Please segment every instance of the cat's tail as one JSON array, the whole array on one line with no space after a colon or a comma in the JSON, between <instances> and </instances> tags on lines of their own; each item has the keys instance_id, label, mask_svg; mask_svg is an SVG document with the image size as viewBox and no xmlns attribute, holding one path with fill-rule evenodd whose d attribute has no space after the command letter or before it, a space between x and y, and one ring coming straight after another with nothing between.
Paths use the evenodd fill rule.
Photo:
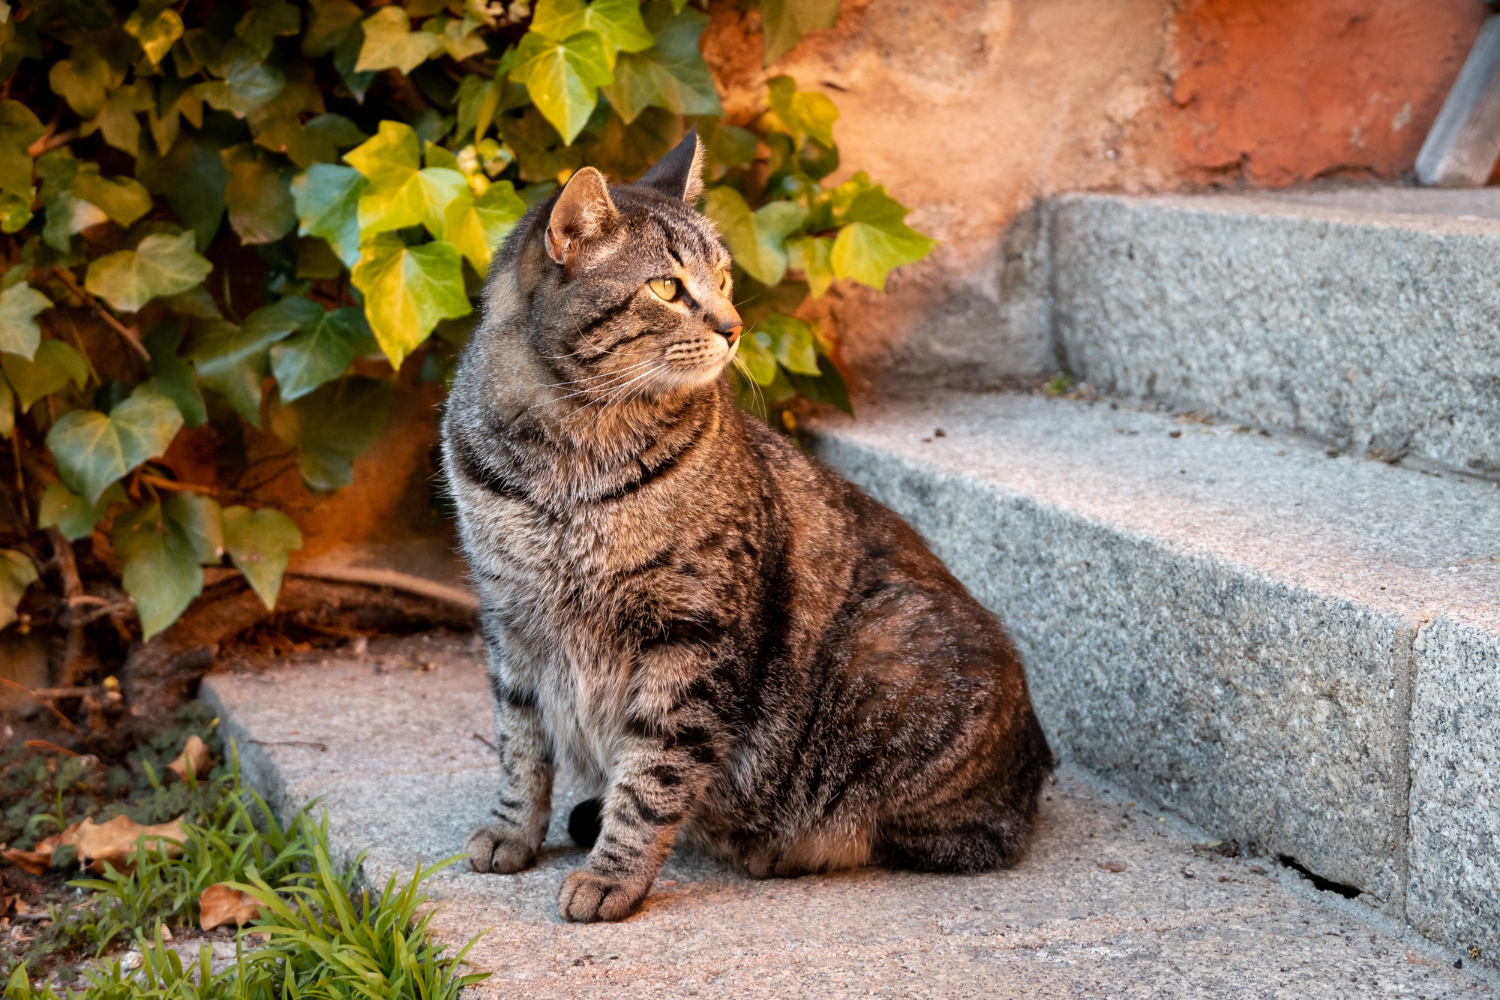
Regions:
<instances>
[{"instance_id":1,"label":"cat's tail","mask_svg":"<svg viewBox=\"0 0 1500 1000\"><path fill-rule=\"evenodd\" d=\"M601 821L602 800L596 797L578 803L571 811L568 821L568 833L577 846L585 850L591 850L601 831Z\"/></svg>"}]
</instances>

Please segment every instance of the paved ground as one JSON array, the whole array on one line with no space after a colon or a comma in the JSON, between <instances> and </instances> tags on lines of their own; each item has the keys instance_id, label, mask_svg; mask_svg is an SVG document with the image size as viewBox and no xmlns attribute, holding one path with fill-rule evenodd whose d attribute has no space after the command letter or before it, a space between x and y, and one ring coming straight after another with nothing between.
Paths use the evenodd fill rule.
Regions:
<instances>
[{"instance_id":1,"label":"paved ground","mask_svg":"<svg viewBox=\"0 0 1500 1000\"><path fill-rule=\"evenodd\" d=\"M1045 792L1036 846L1016 870L963 878L870 870L832 876L758 882L709 859L673 856L639 914L624 923L581 926L559 922L554 906L558 883L585 855L570 845L562 827L572 800L564 779L543 859L537 869L515 876L484 876L450 868L430 884L441 905L433 927L455 943L485 932L470 958L494 976L474 992L498 998L629 997L1311 997L1493 997L1491 986L1451 966L1455 958L1366 913L1363 904L1320 893L1274 862L1223 858L1201 843L1205 836L1102 788L1086 775L1064 768ZM345 853L367 848L366 873L372 882L460 851L468 830L486 815L496 777L491 753L474 734L490 735L489 697L478 661L465 640L431 638L372 645L360 660L305 657L268 673L220 673L205 681L204 696L219 705L226 735L237 738L250 778L288 806L321 797L336 846Z\"/></svg>"}]
</instances>

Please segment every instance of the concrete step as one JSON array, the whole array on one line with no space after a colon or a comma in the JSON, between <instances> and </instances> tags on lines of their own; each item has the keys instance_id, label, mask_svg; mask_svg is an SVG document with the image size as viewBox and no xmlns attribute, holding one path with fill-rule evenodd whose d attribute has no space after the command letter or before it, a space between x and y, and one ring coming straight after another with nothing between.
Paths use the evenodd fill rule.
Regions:
<instances>
[{"instance_id":1,"label":"concrete step","mask_svg":"<svg viewBox=\"0 0 1500 1000\"><path fill-rule=\"evenodd\" d=\"M1289 857L1436 938L1500 958L1500 484L1449 474L1431 475L1329 453L1300 439L1178 419L1122 405L1021 395L953 393L865 408L857 421L827 420L815 426L818 455L908 519L971 590L1004 621L1024 656L1038 712L1051 739L1065 757L1164 803L1213 834L1257 853Z\"/></svg>"},{"instance_id":2,"label":"concrete step","mask_svg":"<svg viewBox=\"0 0 1500 1000\"><path fill-rule=\"evenodd\" d=\"M1500 190L1361 189L1254 196L1065 196L1051 205L1052 329L1059 359L1075 376L1109 393L1161 400L1179 407L1269 427L1307 432L1361 454L1426 462L1500 478L1500 247Z\"/></svg>"},{"instance_id":3,"label":"concrete step","mask_svg":"<svg viewBox=\"0 0 1500 1000\"><path fill-rule=\"evenodd\" d=\"M678 852L668 862L640 913L621 924L562 924L554 908L559 882L585 859L567 840L564 823L576 796L566 774L559 783L552 826L538 867L515 876L492 876L448 868L430 884L439 904L432 927L454 945L485 931L469 960L494 975L469 995L482 998L751 997L1180 997L1198 1000L1252 996L1483 998L1497 995L1463 951L1433 946L1360 904L1314 888L1290 870L1270 862L1224 857L1198 830L1066 767L1044 793L1036 842L1018 869L976 876L940 876L869 870L793 880L755 881L722 864ZM493 754L470 733L491 733L490 698L482 667L467 641L372 642L360 660L303 655L266 674L213 674L202 689L221 715L223 733L238 740L246 771L287 810L318 798L330 816L330 836L345 858L367 848L363 879L370 884L460 851L470 828L485 821L499 777Z\"/></svg>"}]
</instances>

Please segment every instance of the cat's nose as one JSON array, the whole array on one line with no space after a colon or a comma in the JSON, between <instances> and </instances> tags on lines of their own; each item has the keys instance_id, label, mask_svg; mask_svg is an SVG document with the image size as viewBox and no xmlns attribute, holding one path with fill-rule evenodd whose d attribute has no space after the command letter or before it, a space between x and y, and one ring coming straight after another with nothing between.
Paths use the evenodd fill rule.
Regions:
<instances>
[{"instance_id":1,"label":"cat's nose","mask_svg":"<svg viewBox=\"0 0 1500 1000\"><path fill-rule=\"evenodd\" d=\"M716 331L725 338L728 345L733 346L740 335L742 331L742 325L738 323L731 326L722 326Z\"/></svg>"}]
</instances>

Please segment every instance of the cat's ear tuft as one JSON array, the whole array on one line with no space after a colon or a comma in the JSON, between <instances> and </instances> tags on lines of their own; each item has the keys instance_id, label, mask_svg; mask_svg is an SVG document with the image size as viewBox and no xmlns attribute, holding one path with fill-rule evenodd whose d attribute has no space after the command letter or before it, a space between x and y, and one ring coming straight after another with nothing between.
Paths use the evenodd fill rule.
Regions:
<instances>
[{"instance_id":1,"label":"cat's ear tuft","mask_svg":"<svg viewBox=\"0 0 1500 1000\"><path fill-rule=\"evenodd\" d=\"M608 233L615 225L618 215L602 174L593 167L583 167L571 176L552 210L546 234L546 245L549 256L560 265L575 260L588 243Z\"/></svg>"},{"instance_id":2,"label":"cat's ear tuft","mask_svg":"<svg viewBox=\"0 0 1500 1000\"><path fill-rule=\"evenodd\" d=\"M696 205L703 193L703 148L695 126L675 148L659 160L636 184L649 187L673 198L679 198L689 205Z\"/></svg>"}]
</instances>

